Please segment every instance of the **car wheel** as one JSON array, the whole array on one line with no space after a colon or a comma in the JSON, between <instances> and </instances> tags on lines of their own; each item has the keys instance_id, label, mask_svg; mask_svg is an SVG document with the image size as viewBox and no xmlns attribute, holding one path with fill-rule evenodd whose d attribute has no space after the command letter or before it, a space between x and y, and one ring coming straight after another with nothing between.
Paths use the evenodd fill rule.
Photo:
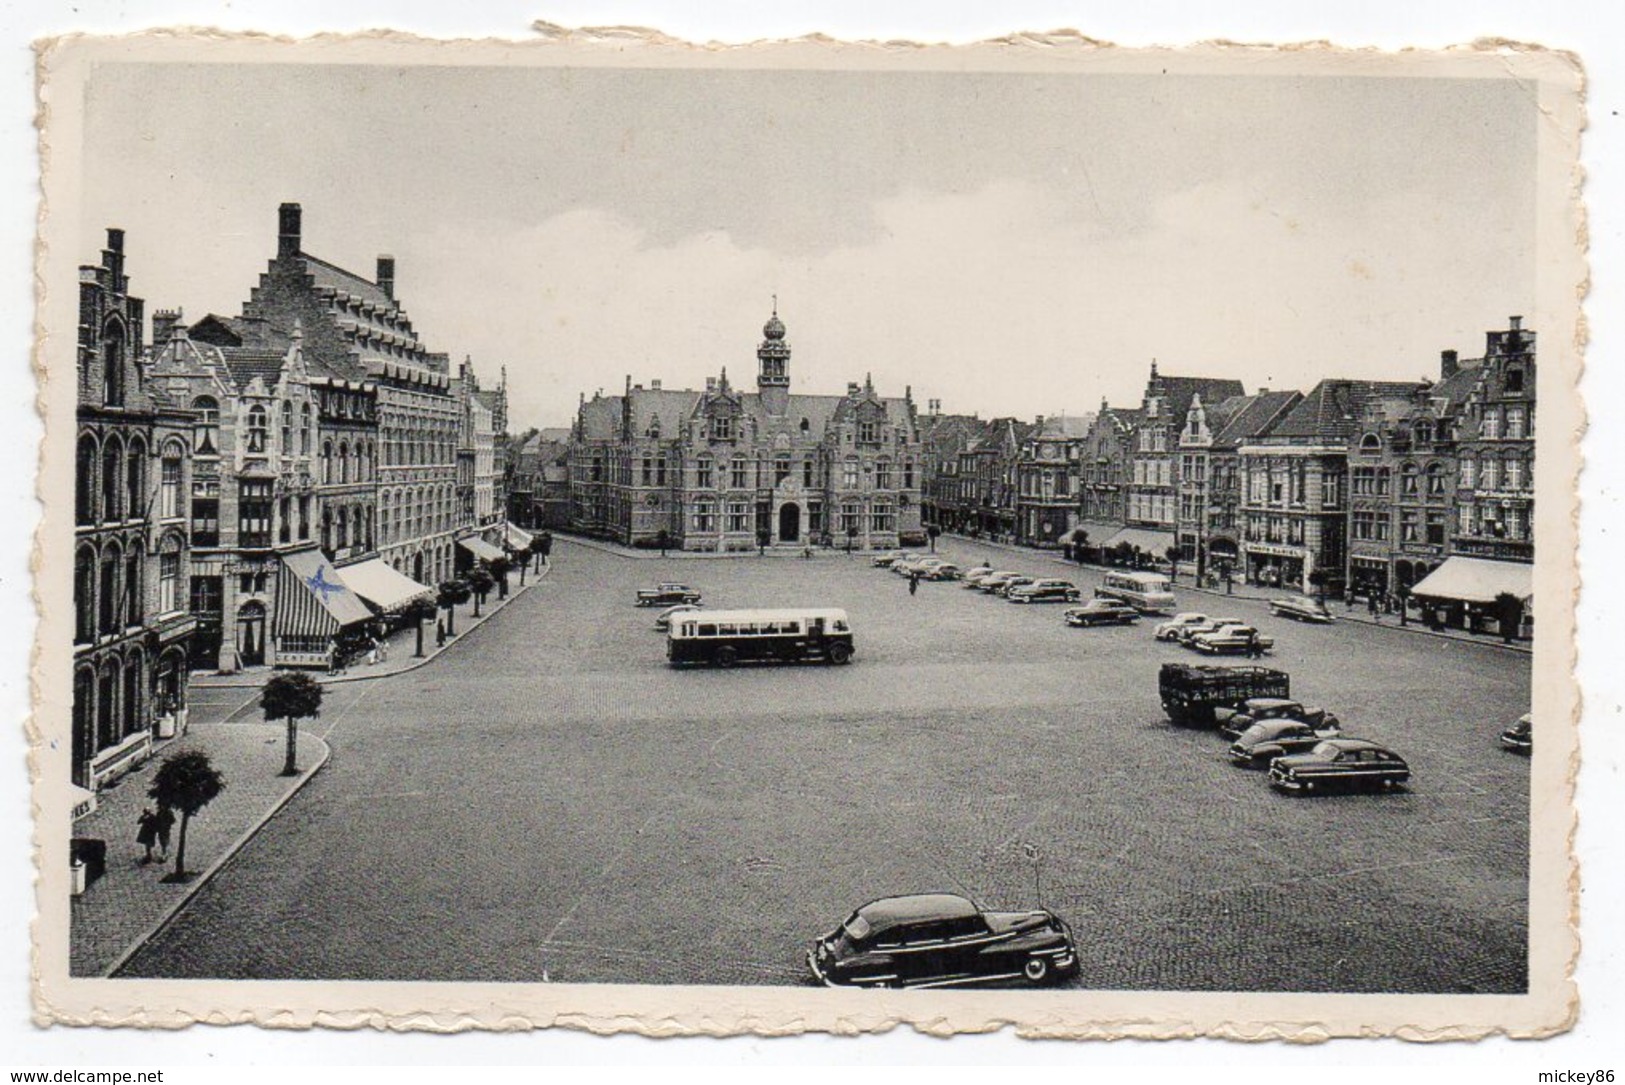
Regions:
<instances>
[{"instance_id":1,"label":"car wheel","mask_svg":"<svg viewBox=\"0 0 1625 1085\"><path fill-rule=\"evenodd\" d=\"M832 664L843 665L850 661L852 654L852 650L850 646L844 643L837 643L830 646L828 653L829 660Z\"/></svg>"},{"instance_id":2,"label":"car wheel","mask_svg":"<svg viewBox=\"0 0 1625 1085\"><path fill-rule=\"evenodd\" d=\"M1028 958L1022 969L1023 976L1029 982L1036 985L1044 982L1049 978L1051 967L1049 959L1044 957L1034 956Z\"/></svg>"},{"instance_id":3,"label":"car wheel","mask_svg":"<svg viewBox=\"0 0 1625 1085\"><path fill-rule=\"evenodd\" d=\"M738 655L737 650L731 647L724 646L718 650L716 661L718 666L724 668L731 668L738 662Z\"/></svg>"}]
</instances>

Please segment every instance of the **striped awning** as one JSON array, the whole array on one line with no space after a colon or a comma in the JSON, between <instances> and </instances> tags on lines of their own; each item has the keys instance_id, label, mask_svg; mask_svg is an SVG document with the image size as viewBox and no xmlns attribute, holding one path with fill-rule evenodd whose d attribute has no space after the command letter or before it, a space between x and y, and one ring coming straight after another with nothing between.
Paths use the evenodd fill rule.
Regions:
<instances>
[{"instance_id":1,"label":"striped awning","mask_svg":"<svg viewBox=\"0 0 1625 1085\"><path fill-rule=\"evenodd\" d=\"M457 540L458 545L479 560L490 561L506 558L503 551L479 538L473 536Z\"/></svg>"},{"instance_id":2,"label":"striped awning","mask_svg":"<svg viewBox=\"0 0 1625 1085\"><path fill-rule=\"evenodd\" d=\"M515 550L522 550L530 546L535 539L531 535L510 522L505 524L505 538L507 546Z\"/></svg>"},{"instance_id":3,"label":"striped awning","mask_svg":"<svg viewBox=\"0 0 1625 1085\"><path fill-rule=\"evenodd\" d=\"M345 627L370 620L373 614L344 580L337 570L318 549L281 555L273 632L282 636L330 636Z\"/></svg>"}]
</instances>

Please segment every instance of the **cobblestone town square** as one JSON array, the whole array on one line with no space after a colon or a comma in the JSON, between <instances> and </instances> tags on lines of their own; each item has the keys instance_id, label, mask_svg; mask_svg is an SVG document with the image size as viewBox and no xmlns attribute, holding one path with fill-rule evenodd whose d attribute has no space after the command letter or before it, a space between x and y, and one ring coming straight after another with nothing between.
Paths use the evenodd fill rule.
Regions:
<instances>
[{"instance_id":1,"label":"cobblestone town square","mask_svg":"<svg viewBox=\"0 0 1625 1085\"><path fill-rule=\"evenodd\" d=\"M1381 992L1522 992L1526 983L1529 762L1499 748L1496 735L1530 704L1529 656L1497 647L1348 621L1320 627L1271 618L1262 602L1178 590L1180 609L1237 615L1277 638L1273 664L1291 672L1294 696L1337 712L1347 733L1388 743L1411 762L1412 786L1392 793L1293 797L1272 792L1261 773L1231 766L1217 734L1171 726L1157 703L1158 665L1191 654L1153 641L1150 625L1069 629L1058 606L1018 606L945 582L909 586L859 554L705 560L630 558L562 540L548 577L426 667L387 679L329 686L322 716L308 726L333 748L329 763L121 973L127 976L753 984L805 984L805 945L872 897L937 890L960 892L991 908L1051 907L1078 936L1081 988ZM669 668L653 611L633 607L634 590L665 579L703 590L707 606L839 605L850 612L859 653L850 667ZM1099 573L945 537L938 548L952 560L1074 579L1088 594Z\"/></svg>"}]
</instances>

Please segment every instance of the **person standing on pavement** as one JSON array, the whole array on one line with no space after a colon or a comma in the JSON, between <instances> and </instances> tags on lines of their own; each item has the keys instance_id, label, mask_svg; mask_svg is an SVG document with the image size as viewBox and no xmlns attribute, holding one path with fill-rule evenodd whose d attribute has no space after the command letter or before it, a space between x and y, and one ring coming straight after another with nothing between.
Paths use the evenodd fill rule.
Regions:
<instances>
[{"instance_id":1,"label":"person standing on pavement","mask_svg":"<svg viewBox=\"0 0 1625 1085\"><path fill-rule=\"evenodd\" d=\"M437 620L436 637L436 644L437 648L443 648L446 642L446 632L444 620Z\"/></svg>"},{"instance_id":2,"label":"person standing on pavement","mask_svg":"<svg viewBox=\"0 0 1625 1085\"><path fill-rule=\"evenodd\" d=\"M1262 642L1256 630L1249 633L1247 645L1247 654L1249 658L1256 659L1261 658L1263 654Z\"/></svg>"},{"instance_id":3,"label":"person standing on pavement","mask_svg":"<svg viewBox=\"0 0 1625 1085\"><path fill-rule=\"evenodd\" d=\"M161 859L167 861L171 830L175 822L175 815L168 805L161 805L154 817L154 827Z\"/></svg>"},{"instance_id":4,"label":"person standing on pavement","mask_svg":"<svg viewBox=\"0 0 1625 1085\"><path fill-rule=\"evenodd\" d=\"M139 862L143 865L151 864L154 860L153 850L157 839L157 820L156 815L151 808L144 808L138 818L138 830L136 840L138 844L144 847L145 851Z\"/></svg>"},{"instance_id":5,"label":"person standing on pavement","mask_svg":"<svg viewBox=\"0 0 1625 1085\"><path fill-rule=\"evenodd\" d=\"M908 578L909 592L911 596L917 595L919 574L915 572L911 572Z\"/></svg>"}]
</instances>

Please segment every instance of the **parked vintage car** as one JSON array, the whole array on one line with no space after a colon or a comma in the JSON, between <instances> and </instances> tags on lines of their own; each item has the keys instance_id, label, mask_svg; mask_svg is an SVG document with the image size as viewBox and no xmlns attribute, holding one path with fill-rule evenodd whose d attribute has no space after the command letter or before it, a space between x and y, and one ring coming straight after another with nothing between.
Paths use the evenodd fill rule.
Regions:
<instances>
[{"instance_id":1,"label":"parked vintage car","mask_svg":"<svg viewBox=\"0 0 1625 1085\"><path fill-rule=\"evenodd\" d=\"M897 561L909 560L918 556L910 551L900 550L893 550L876 555L871 559L874 567L886 568L890 567Z\"/></svg>"},{"instance_id":2,"label":"parked vintage car","mask_svg":"<svg viewBox=\"0 0 1625 1085\"><path fill-rule=\"evenodd\" d=\"M1229 625L1210 632L1195 634L1190 638L1189 645L1199 651L1208 654L1244 653L1251 650L1268 651L1273 648L1274 639L1261 633L1253 627L1244 625Z\"/></svg>"},{"instance_id":3,"label":"parked vintage car","mask_svg":"<svg viewBox=\"0 0 1625 1085\"><path fill-rule=\"evenodd\" d=\"M959 579L960 574L959 567L950 562L939 561L923 569L920 575L922 579L937 581L947 581Z\"/></svg>"},{"instance_id":4,"label":"parked vintage car","mask_svg":"<svg viewBox=\"0 0 1625 1085\"><path fill-rule=\"evenodd\" d=\"M669 630L671 621L682 614L697 611L703 608L701 603L682 603L668 607L657 616L654 623L654 629L662 631Z\"/></svg>"},{"instance_id":5,"label":"parked vintage car","mask_svg":"<svg viewBox=\"0 0 1625 1085\"><path fill-rule=\"evenodd\" d=\"M1193 637L1199 634L1217 631L1227 626L1247 624L1242 619L1235 617L1214 617L1202 622L1187 625L1177 628L1174 632L1173 640L1180 644L1189 645Z\"/></svg>"},{"instance_id":6,"label":"parked vintage car","mask_svg":"<svg viewBox=\"0 0 1625 1085\"><path fill-rule=\"evenodd\" d=\"M1107 624L1133 624L1139 620L1140 614L1135 608L1115 600L1096 598L1080 606L1068 608L1063 615L1065 622L1069 625L1077 627L1088 627Z\"/></svg>"},{"instance_id":7,"label":"parked vintage car","mask_svg":"<svg viewBox=\"0 0 1625 1085\"><path fill-rule=\"evenodd\" d=\"M1337 737L1340 732L1335 720L1317 727L1298 719L1276 718L1254 723L1239 735L1228 751L1230 759L1237 764L1261 768L1270 764L1276 757L1308 751L1325 739Z\"/></svg>"},{"instance_id":8,"label":"parked vintage car","mask_svg":"<svg viewBox=\"0 0 1625 1085\"><path fill-rule=\"evenodd\" d=\"M1057 579L1036 579L1029 583L1023 584L1017 583L1007 587L1005 594L1009 601L1017 603L1050 602L1077 602L1081 597L1081 592L1076 585L1068 581Z\"/></svg>"},{"instance_id":9,"label":"parked vintage car","mask_svg":"<svg viewBox=\"0 0 1625 1085\"><path fill-rule=\"evenodd\" d=\"M983 563L972 567L963 571L960 579L968 581L988 574L994 571L993 566Z\"/></svg>"},{"instance_id":10,"label":"parked vintage car","mask_svg":"<svg viewBox=\"0 0 1625 1085\"><path fill-rule=\"evenodd\" d=\"M1285 598L1270 599L1267 604L1272 614L1309 622L1328 623L1334 621L1334 617L1323 602L1312 597L1299 595Z\"/></svg>"},{"instance_id":11,"label":"parked vintage car","mask_svg":"<svg viewBox=\"0 0 1625 1085\"><path fill-rule=\"evenodd\" d=\"M1022 575L1016 572L1005 570L991 570L972 577L968 573L964 580L964 588L980 590L985 581L994 578L1006 578Z\"/></svg>"},{"instance_id":12,"label":"parked vintage car","mask_svg":"<svg viewBox=\"0 0 1625 1085\"><path fill-rule=\"evenodd\" d=\"M659 583L651 588L639 589L636 594L636 604L643 607L654 606L667 606L683 603L699 603L703 599L700 592L681 583Z\"/></svg>"},{"instance_id":13,"label":"parked vintage car","mask_svg":"<svg viewBox=\"0 0 1625 1085\"><path fill-rule=\"evenodd\" d=\"M1208 615L1194 612L1188 612L1175 615L1171 618L1157 624L1154 628L1154 639L1160 641L1173 641L1179 639L1180 630L1199 625L1205 625L1211 621Z\"/></svg>"},{"instance_id":14,"label":"parked vintage car","mask_svg":"<svg viewBox=\"0 0 1625 1085\"><path fill-rule=\"evenodd\" d=\"M1327 728L1334 732L1340 729L1340 721L1335 715L1322 708L1306 706L1295 699L1274 696L1250 698L1232 713L1219 712L1215 714L1220 726L1220 733L1233 740L1258 722L1276 719L1291 719L1306 723L1315 728Z\"/></svg>"},{"instance_id":15,"label":"parked vintage car","mask_svg":"<svg viewBox=\"0 0 1625 1085\"><path fill-rule=\"evenodd\" d=\"M1500 734L1500 742L1503 747L1518 753L1528 754L1532 752L1532 714L1525 714Z\"/></svg>"},{"instance_id":16,"label":"parked vintage car","mask_svg":"<svg viewBox=\"0 0 1625 1085\"><path fill-rule=\"evenodd\" d=\"M942 987L1018 979L1036 985L1053 981L1077 969L1078 957L1071 930L1056 914L1046 910L1010 912L984 911L962 895L924 894L880 899L860 907L835 930L814 942L805 957L813 979L823 985L880 988Z\"/></svg>"},{"instance_id":17,"label":"parked vintage car","mask_svg":"<svg viewBox=\"0 0 1625 1085\"><path fill-rule=\"evenodd\" d=\"M896 563L892 567L893 571L902 576L908 576L912 575L924 578L928 577L932 571L942 566L951 564L943 558L927 555Z\"/></svg>"},{"instance_id":18,"label":"parked vintage car","mask_svg":"<svg viewBox=\"0 0 1625 1085\"><path fill-rule=\"evenodd\" d=\"M1007 598L1009 592L1015 588L1036 583L1036 578L1024 575L1006 579L989 590L984 586L984 590L994 595Z\"/></svg>"},{"instance_id":19,"label":"parked vintage car","mask_svg":"<svg viewBox=\"0 0 1625 1085\"><path fill-rule=\"evenodd\" d=\"M1410 776L1408 765L1400 756L1374 742L1353 738L1333 738L1322 741L1308 752L1278 757L1271 764L1268 777L1272 786L1285 791L1306 793L1319 790L1373 788L1387 788L1406 783Z\"/></svg>"},{"instance_id":20,"label":"parked vintage car","mask_svg":"<svg viewBox=\"0 0 1625 1085\"><path fill-rule=\"evenodd\" d=\"M996 593L1010 582L1022 578L1024 574L1006 571L999 571L981 578L976 585L978 590L985 593Z\"/></svg>"}]
</instances>

